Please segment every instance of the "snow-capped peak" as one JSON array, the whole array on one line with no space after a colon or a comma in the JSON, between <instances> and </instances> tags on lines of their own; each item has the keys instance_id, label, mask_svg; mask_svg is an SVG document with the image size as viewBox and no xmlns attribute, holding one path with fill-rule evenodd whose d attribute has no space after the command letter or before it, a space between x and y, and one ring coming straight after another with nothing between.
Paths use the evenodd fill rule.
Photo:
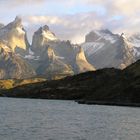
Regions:
<instances>
[{"instance_id":1,"label":"snow-capped peak","mask_svg":"<svg viewBox=\"0 0 140 140\"><path fill-rule=\"evenodd\" d=\"M95 30L90 32L86 37L86 42L103 42L101 40L111 41L109 42L113 44L116 40L116 35L112 33L112 32L107 29L103 29L101 30Z\"/></svg>"}]
</instances>

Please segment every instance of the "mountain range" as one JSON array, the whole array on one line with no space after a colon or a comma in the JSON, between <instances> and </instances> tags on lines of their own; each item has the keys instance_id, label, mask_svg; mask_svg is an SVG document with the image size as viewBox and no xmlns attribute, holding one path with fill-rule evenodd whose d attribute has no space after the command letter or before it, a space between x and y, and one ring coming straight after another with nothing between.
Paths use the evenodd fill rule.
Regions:
<instances>
[{"instance_id":1,"label":"mountain range","mask_svg":"<svg viewBox=\"0 0 140 140\"><path fill-rule=\"evenodd\" d=\"M109 68L113 67L116 68L123 69L133 63L140 58L140 34L134 34L130 36L126 37L126 36L123 32L121 35L117 34L114 34L110 31L106 29L104 30L94 30L85 36L85 42L80 44L72 44L69 40L65 41L60 40L49 28L47 25L45 25L34 32L32 39L32 43L30 44L27 37L27 32L24 27L22 23L22 18L16 17L14 21L6 25L1 24L0 27L0 79L23 79L37 77L42 77L48 79L59 79L71 75L82 73L88 71L94 71L103 68Z\"/></svg>"}]
</instances>

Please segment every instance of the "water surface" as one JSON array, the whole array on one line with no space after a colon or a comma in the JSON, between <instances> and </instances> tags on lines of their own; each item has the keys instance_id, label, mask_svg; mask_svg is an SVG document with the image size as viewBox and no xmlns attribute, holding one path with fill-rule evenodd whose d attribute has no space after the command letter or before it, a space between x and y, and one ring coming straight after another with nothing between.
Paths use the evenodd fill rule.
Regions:
<instances>
[{"instance_id":1,"label":"water surface","mask_svg":"<svg viewBox=\"0 0 140 140\"><path fill-rule=\"evenodd\" d=\"M140 140L140 108L118 107L113 106L113 107L109 106L83 105L78 104L72 101L64 101L48 100L20 99L4 98L0 98L0 140Z\"/></svg>"}]
</instances>

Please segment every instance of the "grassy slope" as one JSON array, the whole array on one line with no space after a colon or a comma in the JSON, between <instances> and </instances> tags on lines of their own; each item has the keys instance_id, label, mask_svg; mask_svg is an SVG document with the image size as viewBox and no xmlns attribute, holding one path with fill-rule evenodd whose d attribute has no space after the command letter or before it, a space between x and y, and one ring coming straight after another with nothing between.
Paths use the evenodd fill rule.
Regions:
<instances>
[{"instance_id":1,"label":"grassy slope","mask_svg":"<svg viewBox=\"0 0 140 140\"><path fill-rule=\"evenodd\" d=\"M0 80L0 89L10 89L18 86L27 85L28 84L41 82L46 81L46 79L40 78L33 78L31 79L24 79L18 80L20 79L14 79Z\"/></svg>"}]
</instances>

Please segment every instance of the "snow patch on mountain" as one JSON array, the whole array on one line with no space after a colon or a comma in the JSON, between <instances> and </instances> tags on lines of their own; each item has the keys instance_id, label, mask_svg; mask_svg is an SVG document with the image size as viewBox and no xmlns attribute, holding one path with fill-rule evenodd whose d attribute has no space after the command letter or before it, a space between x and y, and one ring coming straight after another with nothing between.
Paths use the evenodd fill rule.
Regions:
<instances>
[{"instance_id":1,"label":"snow patch on mountain","mask_svg":"<svg viewBox=\"0 0 140 140\"><path fill-rule=\"evenodd\" d=\"M116 40L115 39L112 35L112 34L109 30L105 29L107 30L97 30L94 32L100 36L100 38L96 41L99 41L103 38L108 41L109 41L113 44Z\"/></svg>"},{"instance_id":2,"label":"snow patch on mountain","mask_svg":"<svg viewBox=\"0 0 140 140\"><path fill-rule=\"evenodd\" d=\"M104 45L104 43L100 43L96 42L98 43L94 42L90 42L82 44L82 47L84 51L85 51L88 56L92 55L92 54L96 53L102 49Z\"/></svg>"},{"instance_id":3,"label":"snow patch on mountain","mask_svg":"<svg viewBox=\"0 0 140 140\"><path fill-rule=\"evenodd\" d=\"M34 52L29 48L29 54L27 56L26 54L24 58L30 60L39 60L40 58L40 56L36 56Z\"/></svg>"}]
</instances>

